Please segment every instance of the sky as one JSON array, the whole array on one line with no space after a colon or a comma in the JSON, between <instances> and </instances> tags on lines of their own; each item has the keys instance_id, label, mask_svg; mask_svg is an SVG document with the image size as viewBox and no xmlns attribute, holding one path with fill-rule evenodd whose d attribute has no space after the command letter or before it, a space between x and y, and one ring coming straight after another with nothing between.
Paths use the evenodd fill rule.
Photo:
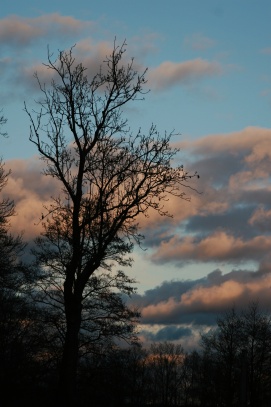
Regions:
<instances>
[{"instance_id":1,"label":"sky","mask_svg":"<svg viewBox=\"0 0 271 407\"><path fill-rule=\"evenodd\" d=\"M135 248L133 268L126 271L137 280L138 293L130 300L141 309L140 337L144 343L161 340L181 341L184 347L191 349L197 345L201 333L213 327L219 315L232 307L247 307L250 302L257 301L263 309L269 309L271 304L271 192L270 181L271 159L271 0L172 0L104 1L77 0L32 1L26 0L22 2L5 2L0 9L0 65L1 107L7 120L5 127L9 137L1 140L0 154L5 162L6 169L12 170L5 193L16 202L16 216L12 221L12 232L17 233L24 231L25 240L30 241L41 232L39 220L43 207L57 191L51 180L41 175L42 165L34 145L29 142L29 121L24 109L24 101L31 110L39 96L33 74L37 71L42 77L49 50L53 55L74 45L77 58L91 70L96 70L105 55L109 54L115 40L120 44L127 42L126 58L134 57L139 71L148 66L147 87L150 91L143 100L127 107L124 111L132 131L136 133L139 127L146 131L154 122L160 133L173 132L172 144L181 149L177 160L189 170L199 172L200 179L190 184L195 190L186 189L190 202L170 197L167 205L174 218L162 218L154 214L140 223L145 236L144 249Z\"/></svg>"}]
</instances>

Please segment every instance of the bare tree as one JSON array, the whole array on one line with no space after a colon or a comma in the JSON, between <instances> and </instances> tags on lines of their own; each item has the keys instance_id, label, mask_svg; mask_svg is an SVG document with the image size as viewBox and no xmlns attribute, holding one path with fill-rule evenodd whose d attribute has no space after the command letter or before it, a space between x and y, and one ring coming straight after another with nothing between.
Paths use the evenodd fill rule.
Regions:
<instances>
[{"instance_id":1,"label":"bare tree","mask_svg":"<svg viewBox=\"0 0 271 407\"><path fill-rule=\"evenodd\" d=\"M148 134L143 134L140 130L133 136L123 116L122 108L130 102L140 99L144 93L145 77L146 71L139 73L135 70L133 60L127 63L123 63L126 43L120 46L114 45L111 55L107 56L99 72L92 78L88 78L86 68L75 60L72 47L68 52L59 52L57 60L52 60L52 55L48 54L48 61L45 65L54 77L49 87L41 83L36 73L43 99L37 102L40 108L39 112L31 112L26 108L31 124L30 141L35 144L46 165L44 173L58 180L62 188L62 195L54 198L45 215L44 232L39 242L39 250L38 259L46 271L54 270L59 277L52 282L62 294L65 308L66 329L60 378L60 391L67 406L74 401L79 342L79 333L82 321L82 310L85 299L90 295L88 281L95 272L99 279L99 273L103 270L110 273L114 264L127 267L131 265L132 260L129 256L135 242L140 244L143 237L139 232L138 221L139 214L148 216L150 208L163 216L170 216L163 204L171 195L186 199L183 187L188 185L187 181L196 174L190 175L180 166L172 167L172 160L178 151L170 146L171 134L160 135L155 126L151 126Z\"/></svg>"},{"instance_id":2,"label":"bare tree","mask_svg":"<svg viewBox=\"0 0 271 407\"><path fill-rule=\"evenodd\" d=\"M1 395L4 399L8 397L11 405L14 399L13 394L20 392L21 401L23 399L23 395L26 386L29 366L32 365L32 358L34 351L32 332L30 334L30 311L25 293L26 278L28 270L21 260L25 247L21 235L17 236L13 236L9 231L10 225L10 220L15 214L15 208L14 201L8 198L4 191L10 174L10 170L5 171L5 164L0 157L0 361L0 371ZM0 116L0 136L7 136L7 133L2 131L2 127L6 122L5 116Z\"/></svg>"},{"instance_id":3,"label":"bare tree","mask_svg":"<svg viewBox=\"0 0 271 407\"><path fill-rule=\"evenodd\" d=\"M185 356L184 350L181 345L168 342L162 342L158 344L154 343L151 345L149 357L149 363L151 378L149 385L150 385L148 393L152 399L152 405L171 406L180 405L180 391L183 374L183 367Z\"/></svg>"},{"instance_id":4,"label":"bare tree","mask_svg":"<svg viewBox=\"0 0 271 407\"><path fill-rule=\"evenodd\" d=\"M232 406L243 406L247 405L252 406L264 406L270 393L270 375L271 335L270 314L260 309L258 303L250 303L247 308L240 312L233 309L218 319L216 329L210 331L202 336L202 344L203 348L209 355L210 359L215 367L216 375L216 383L213 384L213 389L219 395L220 403ZM208 396L211 397L209 392Z\"/></svg>"}]
</instances>

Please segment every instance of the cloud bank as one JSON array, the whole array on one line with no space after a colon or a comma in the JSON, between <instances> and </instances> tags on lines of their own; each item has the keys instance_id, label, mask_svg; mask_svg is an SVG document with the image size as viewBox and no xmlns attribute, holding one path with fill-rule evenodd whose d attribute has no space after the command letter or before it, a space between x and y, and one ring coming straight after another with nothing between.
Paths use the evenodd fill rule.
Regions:
<instances>
[{"instance_id":1,"label":"cloud bank","mask_svg":"<svg viewBox=\"0 0 271 407\"><path fill-rule=\"evenodd\" d=\"M167 339L187 341L188 346L202 330L214 325L219 313L234 306L247 306L250 302L259 301L261 306L268 308L270 304L271 286L271 196L270 192L271 144L271 130L256 127L229 134L209 135L193 142L187 141L179 144L187 159L188 166L197 169L201 176L194 187L200 189L201 194L191 190L191 202L181 201L173 197L169 198L168 207L174 218L156 216L142 219L141 228L146 237L145 243L148 248L149 261L161 265L172 264L181 269L188 264L210 264L210 271L208 275L197 280L179 281L167 281L142 295L136 295L130 300L141 309L141 337L146 341ZM15 200L18 215L12 221L13 232L25 231L25 236L30 239L40 232L40 217L44 204L50 202L50 197L59 194L59 185L47 177L41 175L41 162L35 156L30 160L13 160L7 162L7 168L11 168L12 172L5 193ZM225 274L219 269L221 264L232 265L232 271Z\"/></svg>"}]
</instances>

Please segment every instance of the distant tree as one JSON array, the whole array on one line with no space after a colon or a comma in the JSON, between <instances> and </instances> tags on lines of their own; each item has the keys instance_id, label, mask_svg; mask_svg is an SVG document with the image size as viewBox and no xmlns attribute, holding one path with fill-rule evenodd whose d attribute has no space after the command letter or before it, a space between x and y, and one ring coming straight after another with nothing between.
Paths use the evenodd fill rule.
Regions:
<instances>
[{"instance_id":1,"label":"distant tree","mask_svg":"<svg viewBox=\"0 0 271 407\"><path fill-rule=\"evenodd\" d=\"M190 353L187 353L183 361L181 379L179 390L182 396L182 401L181 405L185 407L191 406L195 406L200 405L200 401L203 399L202 394L205 390L209 393L209 399L210 397L210 388L206 389L206 386L206 382L208 382L206 379L206 373L204 370L204 359L202 355L195 350ZM207 403L202 405L207 407ZM212 384L209 382L208 387Z\"/></svg>"},{"instance_id":2,"label":"distant tree","mask_svg":"<svg viewBox=\"0 0 271 407\"><path fill-rule=\"evenodd\" d=\"M14 302L16 293L17 293L22 283L22 269L19 257L24 247L21 237L19 236L15 238L9 233L10 219L15 214L14 201L3 195L3 191L7 183L10 172L5 170L4 162L0 158L0 291L2 312L1 315L1 325L0 329L5 329L4 318L5 315L3 307L7 307L8 314L10 314L10 305L8 305L10 298ZM0 120L0 135L7 135L1 131L2 130L1 126L6 123L6 119L1 115Z\"/></svg>"},{"instance_id":3,"label":"distant tree","mask_svg":"<svg viewBox=\"0 0 271 407\"><path fill-rule=\"evenodd\" d=\"M184 351L181 345L176 345L170 342L152 343L150 350L148 360L148 365L151 376L148 390L152 405L171 406L180 405L182 396L181 391L181 385L183 377L183 365L185 357Z\"/></svg>"},{"instance_id":4,"label":"distant tree","mask_svg":"<svg viewBox=\"0 0 271 407\"><path fill-rule=\"evenodd\" d=\"M236 365L242 346L241 339L242 329L241 325L243 322L239 317L235 309L233 309L227 312L223 316L218 318L217 323L217 329L208 333L207 335L203 335L202 340L203 346L209 354L219 369L221 369L220 377L221 379L219 392L225 399L227 406L233 405L236 389Z\"/></svg>"},{"instance_id":5,"label":"distant tree","mask_svg":"<svg viewBox=\"0 0 271 407\"><path fill-rule=\"evenodd\" d=\"M266 400L270 397L271 381L270 371L271 345L271 324L270 317L259 308L258 304L252 303L244 310L238 313L234 308L218 319L218 324L217 328L202 336L202 342L203 348L208 356L208 362L215 366L216 374L216 381L213 386L216 390L216 394L220 394L220 403L225 403L226 406L265 406Z\"/></svg>"},{"instance_id":6,"label":"distant tree","mask_svg":"<svg viewBox=\"0 0 271 407\"><path fill-rule=\"evenodd\" d=\"M147 361L147 350L143 349L138 343L128 347L117 347L105 348L98 354L93 353L79 365L79 374L80 378L79 382L80 398L82 405L93 405L119 407L125 405L144 407L149 400L147 379L148 372Z\"/></svg>"},{"instance_id":7,"label":"distant tree","mask_svg":"<svg viewBox=\"0 0 271 407\"><path fill-rule=\"evenodd\" d=\"M271 357L271 320L269 315L261 310L258 303L253 303L242 313L242 318L244 322L243 343L243 348L241 356L241 363L243 386L243 392L247 393L243 399L247 399L251 407L265 406L270 397L271 387L271 377L270 373Z\"/></svg>"},{"instance_id":8,"label":"distant tree","mask_svg":"<svg viewBox=\"0 0 271 407\"><path fill-rule=\"evenodd\" d=\"M30 317L31 313L25 292L28 271L21 259L25 246L21 236L14 237L9 230L11 217L15 215L15 209L13 200L9 199L4 193L4 189L7 183L10 172L5 170L4 162L0 158L0 374L1 396L4 400L8 396L10 404L12 402L13 396L16 392L20 392L22 400L27 386L31 383L27 382L27 378L33 366L34 344L33 337L35 330ZM2 115L0 118L0 134L6 136L7 134L2 131L1 125L5 124L6 120Z\"/></svg>"},{"instance_id":9,"label":"distant tree","mask_svg":"<svg viewBox=\"0 0 271 407\"><path fill-rule=\"evenodd\" d=\"M169 195L186 198L183 189L189 179L197 174L189 175L181 166L173 167L171 162L178 150L170 147L171 134L161 136L153 125L145 136L140 130L133 136L123 116L122 108L130 102L142 97L146 71L139 73L135 70L133 60L124 65L125 44L119 47L115 45L111 54L105 60L99 72L93 78L88 78L86 69L81 63L77 64L73 55L73 48L67 52L60 52L55 62L49 54L46 66L54 78L49 87L42 84L36 75L43 97L38 103L40 111L35 114L26 109L31 123L30 139L36 146L46 165L44 173L58 180L62 189L62 194L54 199L45 216L43 236L38 240L37 259L48 275L53 277L49 282L61 293L65 314L65 333L59 386L61 398L66 406L74 404L77 366L80 345L80 335L85 313L85 304L94 294L91 278L95 274L98 280L101 272L108 273L109 278L115 264L126 267L131 265L132 259L128 256L132 251L134 242L140 244L143 237L139 232L138 225L139 215L148 216L151 209L163 216L169 215L163 204ZM125 290L130 290L128 280ZM116 323L120 317L116 315Z\"/></svg>"}]
</instances>

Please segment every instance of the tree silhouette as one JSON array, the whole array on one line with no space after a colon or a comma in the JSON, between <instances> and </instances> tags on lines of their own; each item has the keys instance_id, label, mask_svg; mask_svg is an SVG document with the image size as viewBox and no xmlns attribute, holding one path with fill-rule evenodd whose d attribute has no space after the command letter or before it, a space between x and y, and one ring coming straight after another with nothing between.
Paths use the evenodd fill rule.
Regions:
<instances>
[{"instance_id":1,"label":"tree silhouette","mask_svg":"<svg viewBox=\"0 0 271 407\"><path fill-rule=\"evenodd\" d=\"M257 303L252 303L243 311L238 313L236 309L227 312L218 319L218 327L207 334L203 335L202 340L203 349L208 353L209 358L216 371L216 382L214 386L221 402L228 406L264 406L269 398L270 388L271 329L270 316L266 313L262 311Z\"/></svg>"},{"instance_id":2,"label":"tree silhouette","mask_svg":"<svg viewBox=\"0 0 271 407\"><path fill-rule=\"evenodd\" d=\"M93 296L92 285L90 290L89 282L94 273L99 280L100 273L114 273L114 265L130 266L132 261L129 256L136 241L139 245L143 238L139 231L138 222L139 215L148 216L151 209L163 216L169 216L164 204L170 194L185 199L184 187L191 177L182 166L172 167L172 160L178 151L170 146L171 134L160 135L154 125L146 135L139 130L135 135L131 134L121 109L130 102L137 100L144 94L145 77L146 71L139 73L135 70L133 60L124 64L125 42L120 46L114 45L111 55L107 56L98 73L92 78L88 78L86 68L75 60L72 47L69 52L60 52L56 61L52 60L52 55L48 54L48 61L45 65L53 75L50 86L43 85L36 74L43 97L38 103L40 112L31 112L25 107L31 122L30 141L34 143L46 165L44 173L58 180L62 191L60 196L54 198L45 215L44 232L38 242L37 258L50 284L61 296L65 314L65 332L60 382L61 399L66 406L74 404L76 376L83 313L86 300ZM131 293L128 280L123 289ZM117 314L116 323L120 320Z\"/></svg>"}]
</instances>

